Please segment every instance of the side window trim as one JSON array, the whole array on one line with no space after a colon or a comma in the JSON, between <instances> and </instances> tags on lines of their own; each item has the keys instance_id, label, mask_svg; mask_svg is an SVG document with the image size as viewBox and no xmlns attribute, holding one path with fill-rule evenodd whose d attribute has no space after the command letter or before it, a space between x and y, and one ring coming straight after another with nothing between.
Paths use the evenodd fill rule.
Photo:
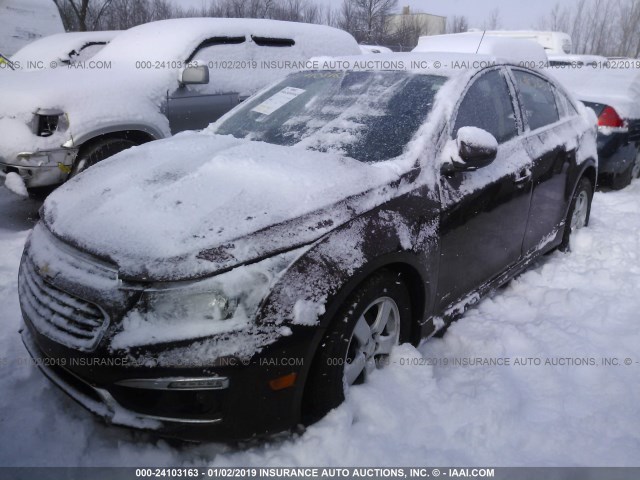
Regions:
<instances>
[{"instance_id":1,"label":"side window trim","mask_svg":"<svg viewBox=\"0 0 640 480\"><path fill-rule=\"evenodd\" d=\"M241 44L246 42L246 37L244 36L229 37L220 36L209 38L200 43L188 57L185 61L185 63L191 62L195 57L201 51L207 48L218 45L228 45Z\"/></svg>"}]
</instances>

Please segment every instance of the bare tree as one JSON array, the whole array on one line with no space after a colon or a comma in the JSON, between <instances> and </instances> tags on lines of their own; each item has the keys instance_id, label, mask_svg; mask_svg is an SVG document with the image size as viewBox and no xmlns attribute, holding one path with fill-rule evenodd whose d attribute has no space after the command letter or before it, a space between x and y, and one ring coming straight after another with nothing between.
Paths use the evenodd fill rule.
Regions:
<instances>
[{"instance_id":1,"label":"bare tree","mask_svg":"<svg viewBox=\"0 0 640 480\"><path fill-rule=\"evenodd\" d=\"M63 17L63 21L67 29L71 26L76 26L74 29L81 31L95 30L100 19L112 2L112 0L53 0L57 7Z\"/></svg>"},{"instance_id":2,"label":"bare tree","mask_svg":"<svg viewBox=\"0 0 640 480\"><path fill-rule=\"evenodd\" d=\"M500 10L496 6L490 13L488 19L484 22L483 27L484 30L496 30L501 28Z\"/></svg>"},{"instance_id":3,"label":"bare tree","mask_svg":"<svg viewBox=\"0 0 640 480\"><path fill-rule=\"evenodd\" d=\"M469 28L469 24L468 20L466 16L462 16L454 15L453 17L447 18L446 31L448 33L458 33L467 32Z\"/></svg>"}]
</instances>

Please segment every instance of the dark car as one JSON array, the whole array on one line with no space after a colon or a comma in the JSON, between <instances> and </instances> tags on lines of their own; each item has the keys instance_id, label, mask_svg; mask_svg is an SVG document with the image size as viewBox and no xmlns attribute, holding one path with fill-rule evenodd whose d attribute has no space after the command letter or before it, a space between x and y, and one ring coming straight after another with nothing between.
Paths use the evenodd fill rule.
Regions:
<instances>
[{"instance_id":1,"label":"dark car","mask_svg":"<svg viewBox=\"0 0 640 480\"><path fill-rule=\"evenodd\" d=\"M592 108L598 117L599 131L597 140L599 163L599 174L598 183L616 190L621 189L629 185L633 179L640 178L640 119L622 118L613 106L600 103L584 101L585 106Z\"/></svg>"},{"instance_id":2,"label":"dark car","mask_svg":"<svg viewBox=\"0 0 640 480\"><path fill-rule=\"evenodd\" d=\"M599 162L598 185L618 190L628 186L633 179L640 177L640 69L640 61L629 59L625 61L593 61L588 68L590 56L570 56L576 59L585 58L585 66L581 68L566 68L558 67L550 69L554 75L580 100L594 111L598 117L598 133L597 142Z\"/></svg>"},{"instance_id":3,"label":"dark car","mask_svg":"<svg viewBox=\"0 0 640 480\"><path fill-rule=\"evenodd\" d=\"M363 69L354 57L322 64L326 69L298 72L247 100L206 131L185 134L125 151L74 178L49 197L25 248L19 275L20 301L25 322L22 341L48 377L85 407L117 424L151 429L179 438L241 438L281 431L318 419L343 401L346 388L364 382L375 369L383 366L395 344L430 337L480 297L522 271L533 259L555 248L568 249L572 230L587 225L597 173L595 117L543 74L485 57L453 54L457 60L491 66L475 69L430 69L434 55L402 54L375 57L394 70Z\"/></svg>"}]
</instances>

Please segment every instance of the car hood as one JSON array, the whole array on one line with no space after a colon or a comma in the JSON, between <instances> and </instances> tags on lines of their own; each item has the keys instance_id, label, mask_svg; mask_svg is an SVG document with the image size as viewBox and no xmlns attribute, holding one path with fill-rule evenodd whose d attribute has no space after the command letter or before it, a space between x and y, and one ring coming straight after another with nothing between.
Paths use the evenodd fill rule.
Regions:
<instances>
[{"instance_id":1,"label":"car hood","mask_svg":"<svg viewBox=\"0 0 640 480\"><path fill-rule=\"evenodd\" d=\"M238 139L231 136L220 136L205 132L187 132L168 139L130 149L102 162L59 188L44 202L43 221L54 235L84 251L116 264L122 278L160 281L203 277L312 242L338 226L392 197L394 193L393 183L401 177L402 167L392 161L375 164L367 164L337 155Z\"/></svg>"}]
</instances>

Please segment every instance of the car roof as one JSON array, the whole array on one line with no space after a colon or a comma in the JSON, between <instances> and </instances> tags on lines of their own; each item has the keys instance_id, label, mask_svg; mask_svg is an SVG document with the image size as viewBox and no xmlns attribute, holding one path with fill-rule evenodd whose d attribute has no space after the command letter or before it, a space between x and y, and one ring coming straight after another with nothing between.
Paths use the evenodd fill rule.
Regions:
<instances>
[{"instance_id":1,"label":"car roof","mask_svg":"<svg viewBox=\"0 0 640 480\"><path fill-rule=\"evenodd\" d=\"M205 40L217 37L236 37L243 36L250 40L251 35L270 38L285 38L294 40L298 46L295 50L309 51L308 57L325 53L332 55L361 53L357 43L349 33L329 26L263 19L211 18L182 18L152 22L134 27L122 33L116 38L95 57L96 60L116 60L124 59L140 61L159 61L185 60Z\"/></svg>"},{"instance_id":2,"label":"car roof","mask_svg":"<svg viewBox=\"0 0 640 480\"><path fill-rule=\"evenodd\" d=\"M547 56L543 47L532 40L517 38L502 37L487 35L483 32L466 32L464 33L428 36L422 36L412 52L445 52L488 55L502 60L516 64L524 61L528 65L544 64L547 60Z\"/></svg>"}]
</instances>

